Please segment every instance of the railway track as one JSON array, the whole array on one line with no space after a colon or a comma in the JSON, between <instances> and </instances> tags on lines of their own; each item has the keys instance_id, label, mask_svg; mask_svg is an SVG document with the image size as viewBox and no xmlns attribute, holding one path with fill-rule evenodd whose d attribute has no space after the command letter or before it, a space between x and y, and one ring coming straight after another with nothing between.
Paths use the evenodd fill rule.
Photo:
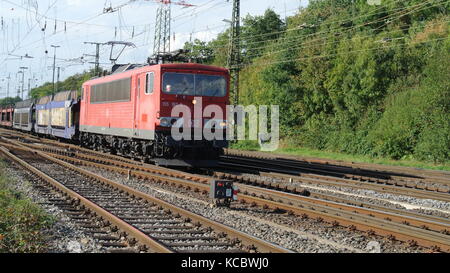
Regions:
<instances>
[{"instance_id":1,"label":"railway track","mask_svg":"<svg viewBox=\"0 0 450 273\"><path fill-rule=\"evenodd\" d=\"M367 190L374 190L379 192L397 194L425 199L431 199L445 201L449 201L448 189L441 187L419 186L415 183L412 184L408 182L386 180L382 182L372 179L363 180L356 177L344 178L315 174L287 171L292 174L283 174L280 168L257 167L250 165L245 166L245 162L240 162L237 157L232 164L232 170L242 171L244 173L252 172L264 176L276 178L285 182L283 183L269 182L246 178L241 175L237 175L228 172L209 171L208 174L218 177L232 179L236 181L257 186L281 190L293 193L299 193L307 196L308 192L304 188L292 186L292 182L297 182L301 184L321 184L342 187L349 187ZM101 157L110 160L124 162L125 166L131 169L136 169L136 166L147 166L146 171L150 165L139 162L118 156L90 150L69 144L55 142L51 140L43 139L44 143L73 151L78 151L83 154L95 157ZM156 173L167 173L167 169L152 165L151 170L156 170ZM187 175L180 172L179 177L183 178ZM172 170L171 176L177 172ZM276 166L280 167L280 163Z\"/></svg>"},{"instance_id":2,"label":"railway track","mask_svg":"<svg viewBox=\"0 0 450 273\"><path fill-rule=\"evenodd\" d=\"M422 179L446 180L448 182L450 179L450 171L441 171L399 166L386 165L371 163L350 162L339 160L326 159L309 157L294 156L252 151L245 151L230 149L226 149L225 155L267 160L276 160L282 162L286 162L290 164L298 164L311 167L318 166L327 166L344 169L349 168L356 170L365 170L377 173L384 173L388 175L403 177L418 177Z\"/></svg>"},{"instance_id":3,"label":"railway track","mask_svg":"<svg viewBox=\"0 0 450 273\"><path fill-rule=\"evenodd\" d=\"M261 162L265 164L274 166L277 168L281 167L284 169L309 173L326 174L337 177L346 177L351 179L366 180L369 182L384 183L387 181L392 181L399 182L400 186L408 185L413 187L417 184L424 183L436 183L444 185L450 185L450 172L421 169L407 167L387 166L376 164L348 162L333 160L329 160L310 158L295 157L286 155L275 155L267 153L247 151L242 151L227 149L225 153L225 162L229 159L238 159L246 160L252 164L257 165Z\"/></svg>"},{"instance_id":4,"label":"railway track","mask_svg":"<svg viewBox=\"0 0 450 273\"><path fill-rule=\"evenodd\" d=\"M310 185L321 185L332 186L340 188L350 188L363 190L367 190L384 193L415 197L415 198L437 200L446 202L450 202L450 196L448 193L444 193L420 190L413 188L406 188L386 185L368 184L364 182L342 179L332 178L325 176L312 176L306 175L296 176L270 172L259 172L258 175L277 179L278 183L270 182L265 182L269 184L277 184L280 188L292 186L295 183L300 184L305 186ZM223 170L224 171L213 171L208 173L216 177L232 179L236 181L240 181L251 185L255 179L246 177L242 174L237 174L231 170L227 171ZM250 173L248 171L244 173Z\"/></svg>"},{"instance_id":5,"label":"railway track","mask_svg":"<svg viewBox=\"0 0 450 273\"><path fill-rule=\"evenodd\" d=\"M81 211L72 211L79 219L87 220L89 215L95 215L95 219L100 217L106 226L111 226L114 232L119 231L128 238L125 242L108 243L112 246L126 248L138 245L137 250L147 250L153 252L202 252L289 252L288 250L277 246L210 220L135 190L79 168L75 166L34 150L18 146L10 151L4 147L0 148L2 154L38 177L57 192L67 199L84 209L86 213L81 215ZM115 236L99 234L98 238L104 240L120 240ZM61 198L52 200L61 203Z\"/></svg>"},{"instance_id":6,"label":"railway track","mask_svg":"<svg viewBox=\"0 0 450 273\"><path fill-rule=\"evenodd\" d=\"M42 200L36 203L42 206L53 206L61 210L63 214L67 216L83 233L88 235L95 240L97 245L101 246L100 251L111 253L137 253L141 250L146 250L140 247L130 247L130 243L127 241L126 234L118 232L105 221L101 218L96 216L84 207L70 199L62 193L53 188L49 183L42 179L37 178L25 172L27 180L32 182L33 187L42 199Z\"/></svg>"},{"instance_id":7,"label":"railway track","mask_svg":"<svg viewBox=\"0 0 450 273\"><path fill-rule=\"evenodd\" d=\"M448 201L450 197L450 187L446 184L442 182L436 183L426 182L409 181L394 179L378 178L344 173L333 171L302 167L298 167L286 165L282 162L267 161L259 159L252 159L236 157L225 157L221 160L220 165L223 170L221 173L226 176L234 176L230 173L250 173L279 179L290 182L295 181L300 183L313 184L324 184L336 186L350 187L369 190L373 190L381 192L398 194L426 199L432 199L444 201Z\"/></svg>"},{"instance_id":8,"label":"railway track","mask_svg":"<svg viewBox=\"0 0 450 273\"><path fill-rule=\"evenodd\" d=\"M423 215L415 213L389 209L378 206L362 206L357 203L341 202L344 200L326 200L323 195L313 193L311 197L307 197L282 191L282 189L276 190L241 184L239 198L240 202L272 209L283 210L291 214L306 218L311 218L330 223L334 225L346 226L350 229L365 231L369 234L382 235L391 239L404 241L412 245L419 245L446 252L450 252L450 242L449 238L450 223L447 219ZM90 154L85 154L80 151L67 150L41 145L22 143L25 149L39 149L48 156L74 164L94 167L119 173L152 182L166 183L184 187L206 195L209 190L209 177L143 164L134 164L127 162L114 160L107 156L101 157ZM16 145L12 143L3 145Z\"/></svg>"},{"instance_id":9,"label":"railway track","mask_svg":"<svg viewBox=\"0 0 450 273\"><path fill-rule=\"evenodd\" d=\"M297 215L303 218L311 218L337 225L345 226L352 230L354 229L365 231L369 234L383 235L391 239L405 241L412 245L419 245L446 252L450 251L448 238L450 228L448 219L388 208L365 203L312 192L310 198L297 194L302 192L291 188L264 182L266 188L262 188L252 179L246 179L231 176L230 178L240 182L240 191L239 198L241 203L247 203L252 206L258 205L264 208L283 210L291 214ZM141 163L111 155L106 155L96 151L87 150L68 144L56 143L46 139L46 145L38 145L34 143L21 143L24 147L40 150L48 155L73 164L93 167L111 171L138 178L151 183L155 182L181 186L199 193L207 194L209 190L208 182L211 177L203 176ZM11 143L5 145L15 145ZM252 184L260 187L251 186Z\"/></svg>"}]
</instances>

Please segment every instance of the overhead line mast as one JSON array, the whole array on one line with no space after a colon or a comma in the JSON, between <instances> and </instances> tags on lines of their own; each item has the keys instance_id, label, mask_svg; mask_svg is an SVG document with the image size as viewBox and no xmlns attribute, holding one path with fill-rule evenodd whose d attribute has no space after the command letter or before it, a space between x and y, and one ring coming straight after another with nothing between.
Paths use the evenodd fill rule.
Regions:
<instances>
[{"instance_id":1,"label":"overhead line mast","mask_svg":"<svg viewBox=\"0 0 450 273\"><path fill-rule=\"evenodd\" d=\"M175 1L169 0L145 0L147 1L151 1L159 3L159 5L156 16L155 33L154 40L153 53L153 57L149 58L149 62L164 63L168 57L170 50L171 26L171 4L187 7L191 7L196 6L188 3L184 0ZM136 2L138 0L130 0L130 1L117 7L105 7L103 11L105 13L112 13L117 11L129 4Z\"/></svg>"},{"instance_id":2,"label":"overhead line mast","mask_svg":"<svg viewBox=\"0 0 450 273\"><path fill-rule=\"evenodd\" d=\"M158 0L154 0L160 2L159 8L158 8L156 18L154 42L153 55L154 53L156 63L165 63L165 57L170 51L171 22L171 4L179 5L186 7L190 7L195 6L184 1Z\"/></svg>"},{"instance_id":3,"label":"overhead line mast","mask_svg":"<svg viewBox=\"0 0 450 273\"><path fill-rule=\"evenodd\" d=\"M10 87L11 73L9 73L7 78L5 79L9 80L7 82L7 97L9 97Z\"/></svg>"},{"instance_id":4,"label":"overhead line mast","mask_svg":"<svg viewBox=\"0 0 450 273\"><path fill-rule=\"evenodd\" d=\"M99 64L100 58L100 46L105 44L106 43L90 42L84 42L84 44L96 45L96 54L94 55L85 54L86 56L95 57L95 76L100 76L100 68Z\"/></svg>"},{"instance_id":5,"label":"overhead line mast","mask_svg":"<svg viewBox=\"0 0 450 273\"><path fill-rule=\"evenodd\" d=\"M155 33L154 40L153 55L158 56L164 55L170 51L170 47L171 15L171 8L170 4L168 4L161 2L158 8L156 18ZM160 60L157 56L157 62L161 61ZM163 62L165 60L161 60Z\"/></svg>"},{"instance_id":6,"label":"overhead line mast","mask_svg":"<svg viewBox=\"0 0 450 273\"><path fill-rule=\"evenodd\" d=\"M233 0L233 8L231 26L229 45L229 50L227 62L227 65L230 70L233 83L233 88L234 104L238 106L239 100L239 78L241 57L240 34L240 0Z\"/></svg>"},{"instance_id":7,"label":"overhead line mast","mask_svg":"<svg viewBox=\"0 0 450 273\"><path fill-rule=\"evenodd\" d=\"M61 46L53 45L52 45L50 46L54 48L54 52L53 67L53 94L57 93L56 92L55 76L56 64L56 49L60 47Z\"/></svg>"}]
</instances>

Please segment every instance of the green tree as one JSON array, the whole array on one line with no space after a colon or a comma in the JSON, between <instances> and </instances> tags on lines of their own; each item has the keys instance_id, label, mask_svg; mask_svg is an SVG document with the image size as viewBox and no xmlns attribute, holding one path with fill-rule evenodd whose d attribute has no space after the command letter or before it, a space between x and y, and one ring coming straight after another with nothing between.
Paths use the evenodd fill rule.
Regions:
<instances>
[{"instance_id":1,"label":"green tree","mask_svg":"<svg viewBox=\"0 0 450 273\"><path fill-rule=\"evenodd\" d=\"M280 18L280 16L270 9L267 9L263 16L254 16L248 15L243 19L242 34L242 40L243 56L244 62L249 62L256 58L260 56L264 51L265 46L268 40L274 40L281 36L282 32L285 28L285 24Z\"/></svg>"},{"instance_id":2,"label":"green tree","mask_svg":"<svg viewBox=\"0 0 450 273\"><path fill-rule=\"evenodd\" d=\"M17 96L18 97L9 97L1 99L0 100L0 106L4 106L13 105L18 102L23 100L21 98Z\"/></svg>"},{"instance_id":3,"label":"green tree","mask_svg":"<svg viewBox=\"0 0 450 273\"><path fill-rule=\"evenodd\" d=\"M184 46L184 49L189 51L188 55L187 56L191 62L203 64L209 64L213 61L214 55L214 51L207 43L202 41L198 39L195 39L194 42L186 42Z\"/></svg>"},{"instance_id":4,"label":"green tree","mask_svg":"<svg viewBox=\"0 0 450 273\"><path fill-rule=\"evenodd\" d=\"M57 92L75 90L81 91L82 84L90 79L95 76L95 70L91 70L86 72L74 75L69 77L65 80L61 82L59 82L57 86L58 88ZM53 94L53 83L45 83L38 87L31 90L31 97L36 99L45 96ZM105 71L101 71L102 74Z\"/></svg>"}]
</instances>

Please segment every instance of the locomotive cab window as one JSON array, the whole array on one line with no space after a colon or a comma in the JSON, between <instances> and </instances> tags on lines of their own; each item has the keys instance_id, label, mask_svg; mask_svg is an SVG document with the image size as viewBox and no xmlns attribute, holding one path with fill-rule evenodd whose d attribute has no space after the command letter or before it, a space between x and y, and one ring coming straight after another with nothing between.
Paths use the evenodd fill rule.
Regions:
<instances>
[{"instance_id":1,"label":"locomotive cab window","mask_svg":"<svg viewBox=\"0 0 450 273\"><path fill-rule=\"evenodd\" d=\"M214 97L222 97L226 95L226 90L227 86L225 78L221 76L207 75L203 75L200 74L196 75L196 95Z\"/></svg>"},{"instance_id":2,"label":"locomotive cab window","mask_svg":"<svg viewBox=\"0 0 450 273\"><path fill-rule=\"evenodd\" d=\"M182 73L165 73L163 80L163 91L167 94L181 95L185 95L194 96L195 94L195 79L194 74Z\"/></svg>"},{"instance_id":3,"label":"locomotive cab window","mask_svg":"<svg viewBox=\"0 0 450 273\"><path fill-rule=\"evenodd\" d=\"M167 94L197 96L220 97L224 97L227 93L227 82L225 76L213 75L199 74L179 73L175 73L169 72L164 74L163 79L163 92Z\"/></svg>"},{"instance_id":4,"label":"locomotive cab window","mask_svg":"<svg viewBox=\"0 0 450 273\"><path fill-rule=\"evenodd\" d=\"M146 79L146 87L145 94L152 94L154 90L154 73L152 72L148 73L147 72Z\"/></svg>"}]
</instances>

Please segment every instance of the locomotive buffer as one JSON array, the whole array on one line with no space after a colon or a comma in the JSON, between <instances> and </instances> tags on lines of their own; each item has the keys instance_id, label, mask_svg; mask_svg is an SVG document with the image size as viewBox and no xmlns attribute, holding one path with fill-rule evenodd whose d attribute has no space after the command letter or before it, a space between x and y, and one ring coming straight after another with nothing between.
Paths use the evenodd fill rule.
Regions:
<instances>
[{"instance_id":1,"label":"locomotive buffer","mask_svg":"<svg viewBox=\"0 0 450 273\"><path fill-rule=\"evenodd\" d=\"M237 193L238 191L237 186L234 186L233 182L228 180L210 180L210 198L215 206L226 207L230 207L231 202L233 201L237 201Z\"/></svg>"}]
</instances>

